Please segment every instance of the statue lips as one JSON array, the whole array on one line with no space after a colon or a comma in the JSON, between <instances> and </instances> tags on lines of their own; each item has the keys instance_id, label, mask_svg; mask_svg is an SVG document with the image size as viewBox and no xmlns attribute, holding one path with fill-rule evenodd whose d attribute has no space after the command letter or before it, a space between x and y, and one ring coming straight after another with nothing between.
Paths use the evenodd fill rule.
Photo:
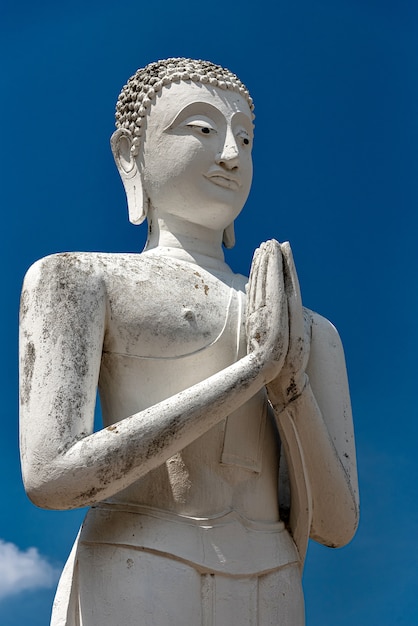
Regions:
<instances>
[{"instance_id":1,"label":"statue lips","mask_svg":"<svg viewBox=\"0 0 418 626\"><path fill-rule=\"evenodd\" d=\"M210 180L215 184L224 188L234 190L238 190L242 185L241 179L233 174L219 169L209 171L207 174L203 175Z\"/></svg>"}]
</instances>

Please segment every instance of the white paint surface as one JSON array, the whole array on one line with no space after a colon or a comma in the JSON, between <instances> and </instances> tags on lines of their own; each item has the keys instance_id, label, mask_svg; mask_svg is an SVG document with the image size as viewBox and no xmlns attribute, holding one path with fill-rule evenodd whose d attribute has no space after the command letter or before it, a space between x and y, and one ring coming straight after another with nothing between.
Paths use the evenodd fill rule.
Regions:
<instances>
[{"instance_id":1,"label":"white paint surface","mask_svg":"<svg viewBox=\"0 0 418 626\"><path fill-rule=\"evenodd\" d=\"M252 116L247 99L236 92L184 80L163 88L151 104L140 154L133 151L131 131L119 128L112 139L112 150L127 193L130 216L135 223L146 213L151 231L143 254L70 253L51 256L34 263L24 281L21 309L21 450L24 481L29 496L39 507L64 509L92 505L60 582L51 624L58 625L109 626L143 624L154 626L247 624L301 626L304 622L300 575L309 536L331 547L346 544L355 532L358 516L357 479L351 412L342 346L335 328L322 317L302 307L297 277L289 245L270 240L255 252L248 288L246 278L233 273L223 260L222 240L233 232L233 222L243 207L251 184ZM97 384L100 391L104 428L93 434L93 418ZM287 528L280 519L279 502L291 510Z\"/></svg>"}]
</instances>

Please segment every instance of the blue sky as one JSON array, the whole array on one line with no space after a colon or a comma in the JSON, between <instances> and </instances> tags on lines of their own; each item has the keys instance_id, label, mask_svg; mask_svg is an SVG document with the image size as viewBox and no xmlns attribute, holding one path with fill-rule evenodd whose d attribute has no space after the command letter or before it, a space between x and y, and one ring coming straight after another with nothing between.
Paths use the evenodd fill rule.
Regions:
<instances>
[{"instance_id":1,"label":"blue sky","mask_svg":"<svg viewBox=\"0 0 418 626\"><path fill-rule=\"evenodd\" d=\"M417 625L418 513L417 464L418 412L416 406L417 294L418 114L418 5L413 0L300 0L268 2L154 3L96 1L50 2L3 4L0 29L2 149L1 160L2 243L0 253L3 270L1 319L4 352L0 367L3 424L0 453L3 496L0 523L0 621L3 626L44 626L48 621L56 577L70 549L85 511L55 512L38 510L27 500L21 484L17 438L17 331L19 294L24 273L37 258L60 250L141 251L146 229L128 224L124 195L109 148L115 100L123 83L140 66L166 56L190 56L219 62L238 74L250 89L256 104L255 175L252 193L237 224L237 247L227 255L234 270L247 274L253 249L264 239L291 240L305 304L329 318L339 329L346 351L356 431L362 508L359 531L350 546L334 551L311 543L304 579L308 626Z\"/></svg>"}]
</instances>

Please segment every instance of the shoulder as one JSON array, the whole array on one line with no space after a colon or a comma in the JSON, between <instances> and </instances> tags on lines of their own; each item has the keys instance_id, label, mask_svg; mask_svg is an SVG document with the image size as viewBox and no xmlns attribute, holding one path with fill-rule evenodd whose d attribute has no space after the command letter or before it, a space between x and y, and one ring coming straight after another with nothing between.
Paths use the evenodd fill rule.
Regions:
<instances>
[{"instance_id":1,"label":"shoulder","mask_svg":"<svg viewBox=\"0 0 418 626\"><path fill-rule=\"evenodd\" d=\"M112 298L129 295L134 287L136 292L147 282L151 282L157 271L153 264L140 253L66 252L49 255L36 261L28 270L24 279L21 298L21 310L23 314L28 307L44 311L60 305L78 310L97 306L98 302L107 302Z\"/></svg>"},{"instance_id":2,"label":"shoulder","mask_svg":"<svg viewBox=\"0 0 418 626\"><path fill-rule=\"evenodd\" d=\"M28 288L35 287L43 289L89 287L96 285L106 286L116 277L132 273L136 268L137 272L146 271L148 263L144 260L141 254L125 254L90 252L64 252L50 255L37 260L28 270L24 279L24 287Z\"/></svg>"},{"instance_id":3,"label":"shoulder","mask_svg":"<svg viewBox=\"0 0 418 626\"><path fill-rule=\"evenodd\" d=\"M106 272L102 269L103 261L99 253L84 253L72 252L70 253L58 253L39 259L28 270L24 279L21 297L21 314L23 318L29 309L35 314L58 314L58 311L82 310L97 306L98 301L104 302L106 291Z\"/></svg>"},{"instance_id":4,"label":"shoulder","mask_svg":"<svg viewBox=\"0 0 418 626\"><path fill-rule=\"evenodd\" d=\"M76 283L84 279L88 276L94 277L99 275L97 264L97 255L93 253L80 253L74 252L68 253L67 252L49 255L38 260L28 269L24 279L25 285L51 286L57 283L61 284L72 282Z\"/></svg>"}]
</instances>

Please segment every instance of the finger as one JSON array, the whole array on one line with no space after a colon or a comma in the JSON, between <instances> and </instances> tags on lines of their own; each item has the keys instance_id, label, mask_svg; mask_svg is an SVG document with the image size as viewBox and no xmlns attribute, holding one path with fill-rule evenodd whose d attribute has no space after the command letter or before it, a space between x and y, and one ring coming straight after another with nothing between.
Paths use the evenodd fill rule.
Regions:
<instances>
[{"instance_id":1,"label":"finger","mask_svg":"<svg viewBox=\"0 0 418 626\"><path fill-rule=\"evenodd\" d=\"M248 282L248 286L247 309L248 311L252 310L254 306L255 290L255 286L257 279L257 269L260 259L260 249L258 248L254 250L253 259L251 265L250 276Z\"/></svg>"},{"instance_id":2,"label":"finger","mask_svg":"<svg viewBox=\"0 0 418 626\"><path fill-rule=\"evenodd\" d=\"M274 239L269 244L268 266L267 275L266 297L269 301L268 306L270 313L271 322L275 328L280 329L287 335L288 331L288 308L284 282L283 263L283 258L280 246Z\"/></svg>"},{"instance_id":3,"label":"finger","mask_svg":"<svg viewBox=\"0 0 418 626\"><path fill-rule=\"evenodd\" d=\"M251 267L248 287L247 304L247 315L251 315L251 313L255 311L255 306L257 286L258 274L258 270L260 263L261 252L260 248L257 248L254 253L252 262Z\"/></svg>"},{"instance_id":4,"label":"finger","mask_svg":"<svg viewBox=\"0 0 418 626\"><path fill-rule=\"evenodd\" d=\"M267 276L269 265L269 248L267 242L264 242L260 248L260 255L259 264L257 270L257 276L255 294L255 303L254 301L255 310L258 310L266 306L266 292Z\"/></svg>"},{"instance_id":5,"label":"finger","mask_svg":"<svg viewBox=\"0 0 418 626\"><path fill-rule=\"evenodd\" d=\"M301 295L299 282L296 270L292 252L289 242L285 242L280 245L284 260L285 270L287 281L287 290L288 296L290 296L301 302Z\"/></svg>"},{"instance_id":6,"label":"finger","mask_svg":"<svg viewBox=\"0 0 418 626\"><path fill-rule=\"evenodd\" d=\"M267 263L266 272L266 297L272 297L279 300L276 305L285 298L283 267L283 259L280 246L274 239L266 243L266 259Z\"/></svg>"},{"instance_id":7,"label":"finger","mask_svg":"<svg viewBox=\"0 0 418 626\"><path fill-rule=\"evenodd\" d=\"M266 287L266 299L268 314L268 324L275 338L273 351L276 362L283 362L288 350L289 331L287 298L285 290L283 268L283 257L280 245L276 240L271 240L266 244L266 248L268 255L268 261Z\"/></svg>"},{"instance_id":8,"label":"finger","mask_svg":"<svg viewBox=\"0 0 418 626\"><path fill-rule=\"evenodd\" d=\"M289 243L287 242L281 245L283 256L289 320L289 350L288 359L290 363L294 363L297 370L298 368L297 363L302 359L304 351L309 348L305 344L305 324L299 283L291 249Z\"/></svg>"},{"instance_id":9,"label":"finger","mask_svg":"<svg viewBox=\"0 0 418 626\"><path fill-rule=\"evenodd\" d=\"M312 331L313 319L310 311L303 307L304 329L304 351L305 351L303 367L306 368L309 358L312 339Z\"/></svg>"},{"instance_id":10,"label":"finger","mask_svg":"<svg viewBox=\"0 0 418 626\"><path fill-rule=\"evenodd\" d=\"M250 291L248 303L249 308L248 310L250 314L265 305L265 285L267 265L266 248L266 244L262 243L259 248L255 251L250 276Z\"/></svg>"},{"instance_id":11,"label":"finger","mask_svg":"<svg viewBox=\"0 0 418 626\"><path fill-rule=\"evenodd\" d=\"M267 298L274 297L277 301L277 297L282 295L283 291L283 278L282 255L280 246L276 240L272 239L264 243L262 247L262 256L260 260L260 265L258 269L258 280L256 298L256 304L258 308L268 305Z\"/></svg>"}]
</instances>

